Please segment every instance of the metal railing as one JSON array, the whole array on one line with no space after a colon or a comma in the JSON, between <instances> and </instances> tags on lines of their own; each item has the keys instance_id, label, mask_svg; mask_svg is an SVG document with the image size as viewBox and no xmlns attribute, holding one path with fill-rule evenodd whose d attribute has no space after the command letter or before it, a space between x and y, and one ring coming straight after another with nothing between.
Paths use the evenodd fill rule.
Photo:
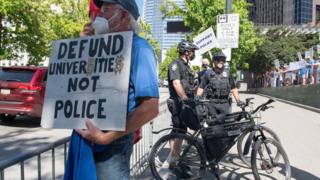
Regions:
<instances>
[{"instance_id":1,"label":"metal railing","mask_svg":"<svg viewBox=\"0 0 320 180\"><path fill-rule=\"evenodd\" d=\"M38 180L42 180L41 156L44 153L51 151L51 160L52 165L51 170L52 180L56 179L56 160L55 149L63 145L64 170L65 169L67 157L67 145L70 141L70 137L66 137L53 143L30 152L20 155L14 157L10 159L4 161L0 161L0 180L5 180L5 170L10 167L16 165L20 165L20 179L23 180L25 179L25 162L32 158L37 157L37 174ZM142 127L142 138L139 142L134 145L133 153L132 154L130 163L131 179L135 179L144 172L147 167L147 161L150 149L153 145L153 138L154 138L152 133L153 129L153 122L150 122ZM167 104L163 101L160 105L160 109L165 109ZM160 113L156 119L162 118ZM161 112L166 113L166 110Z\"/></svg>"},{"instance_id":2,"label":"metal railing","mask_svg":"<svg viewBox=\"0 0 320 180\"><path fill-rule=\"evenodd\" d=\"M69 142L70 138L71 137L67 137L62 139L52 143L52 144L42 147L31 152L16 156L10 159L6 160L0 162L0 180L4 180L5 178L5 169L6 169L14 165L16 165L20 164L20 179L23 180L25 179L25 161L34 157L37 157L37 172L38 180L41 180L41 154L45 153L46 152L51 151L52 161L51 160L52 166L52 170L51 168L52 174L52 179L54 180L55 178L55 149L63 145L64 147L64 165L66 164L67 150L67 143Z\"/></svg>"},{"instance_id":3,"label":"metal railing","mask_svg":"<svg viewBox=\"0 0 320 180\"><path fill-rule=\"evenodd\" d=\"M147 161L149 154L149 152L153 144L152 132L153 130L153 122L146 124L142 129L142 138L139 142L134 145L134 149L132 154L131 156L130 169L131 175L131 179L137 179L137 177L143 173L147 167Z\"/></svg>"}]
</instances>

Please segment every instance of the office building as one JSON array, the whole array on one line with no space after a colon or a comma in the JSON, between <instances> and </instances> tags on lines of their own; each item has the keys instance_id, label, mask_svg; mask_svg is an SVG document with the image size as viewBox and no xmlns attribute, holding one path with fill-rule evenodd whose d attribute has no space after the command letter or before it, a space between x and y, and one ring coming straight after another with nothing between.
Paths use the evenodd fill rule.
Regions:
<instances>
[{"instance_id":1,"label":"office building","mask_svg":"<svg viewBox=\"0 0 320 180\"><path fill-rule=\"evenodd\" d=\"M144 4L143 15L143 20L151 26L152 35L155 40L159 42L161 51L161 55L160 53L161 60L164 60L164 55L167 49L168 49L180 42L181 40L186 38L187 30L184 26L183 23L183 19L180 17L163 18L163 15L160 9L160 7L164 4L165 0L145 0ZM173 0L179 7L184 8L184 0Z\"/></svg>"},{"instance_id":2,"label":"office building","mask_svg":"<svg viewBox=\"0 0 320 180\"><path fill-rule=\"evenodd\" d=\"M295 8L294 23L297 24L307 24L312 22L313 6L313 0L295 0Z\"/></svg>"},{"instance_id":3,"label":"office building","mask_svg":"<svg viewBox=\"0 0 320 180\"><path fill-rule=\"evenodd\" d=\"M320 0L313 0L313 11L312 15L313 13L312 18L313 16L312 20L313 24L319 24L320 22Z\"/></svg>"},{"instance_id":4,"label":"office building","mask_svg":"<svg viewBox=\"0 0 320 180\"><path fill-rule=\"evenodd\" d=\"M272 25L270 26L279 25L298 25L309 24L314 25L320 22L320 0L247 0L247 2L251 4L249 7L249 19L255 23L255 25L261 26L265 26Z\"/></svg>"},{"instance_id":5,"label":"office building","mask_svg":"<svg viewBox=\"0 0 320 180\"><path fill-rule=\"evenodd\" d=\"M294 22L294 0L248 0L248 4L249 2L251 4L249 8L249 18L257 25L263 25L261 26L270 25L281 25L286 24L286 25L295 23Z\"/></svg>"}]
</instances>

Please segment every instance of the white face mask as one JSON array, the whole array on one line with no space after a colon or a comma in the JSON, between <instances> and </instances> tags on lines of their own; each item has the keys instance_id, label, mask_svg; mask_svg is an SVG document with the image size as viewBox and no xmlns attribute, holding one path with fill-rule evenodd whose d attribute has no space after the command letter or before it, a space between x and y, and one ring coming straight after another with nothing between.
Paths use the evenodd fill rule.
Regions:
<instances>
[{"instance_id":1,"label":"white face mask","mask_svg":"<svg viewBox=\"0 0 320 180\"><path fill-rule=\"evenodd\" d=\"M119 14L117 13L115 14L108 20L102 17L98 16L97 16L95 20L92 24L92 25L95 30L95 35L103 34L108 33L111 31L110 26L111 19L112 20Z\"/></svg>"}]
</instances>

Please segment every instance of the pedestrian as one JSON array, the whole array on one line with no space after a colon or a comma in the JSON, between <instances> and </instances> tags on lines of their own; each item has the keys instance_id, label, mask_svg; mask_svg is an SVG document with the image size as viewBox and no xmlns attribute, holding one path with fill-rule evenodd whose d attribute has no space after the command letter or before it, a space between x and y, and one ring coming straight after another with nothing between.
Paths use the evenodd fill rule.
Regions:
<instances>
[{"instance_id":1,"label":"pedestrian","mask_svg":"<svg viewBox=\"0 0 320 180\"><path fill-rule=\"evenodd\" d=\"M91 120L87 119L85 121L87 128L86 130L80 129L76 130L80 137L93 144L92 149L95 165L96 177L90 177L90 179L97 179L102 180L117 179L126 180L130 179L130 159L133 149L133 132L158 115L158 103L159 93L157 83L156 64L156 60L153 48L147 41L136 34L138 29L137 20L139 16L138 8L134 0L94 0L94 3L100 10L94 22L90 22L85 25L80 35L85 36L109 33L113 32L130 31L134 32L132 45L130 78L129 82L126 130L122 132L118 131L103 131L94 125ZM86 177L69 177L70 173L65 175L65 179L86 179ZM88 162L84 162L82 166L85 166L89 168ZM100 147L103 151L97 151ZM99 148L94 149L97 144ZM72 148L72 138L70 145ZM84 157L79 156L80 160ZM73 151L77 150L75 147Z\"/></svg>"},{"instance_id":2,"label":"pedestrian","mask_svg":"<svg viewBox=\"0 0 320 180\"><path fill-rule=\"evenodd\" d=\"M178 45L177 49L179 54L178 58L172 61L168 68L168 77L170 98L167 100L169 110L171 113L172 122L174 130L173 132L187 133L187 126L183 119L182 119L180 115L182 111L183 105L185 103L194 96L193 84L194 80L194 74L190 67L189 62L195 59L195 52L198 48L196 45L189 41L182 40ZM176 158L179 154L181 148L182 142L181 140L174 140L170 142L170 151L169 155L164 163L163 162L162 170L159 171L162 176L168 176L168 173L173 173L167 171L168 167L173 165ZM182 177L191 177L190 172L187 171L186 167L176 167L179 168L184 169Z\"/></svg>"},{"instance_id":3,"label":"pedestrian","mask_svg":"<svg viewBox=\"0 0 320 180\"><path fill-rule=\"evenodd\" d=\"M313 77L314 63L315 63L313 59L309 58L307 58L307 63L306 61L307 66L306 64L307 69L308 79L309 84L314 84L314 75Z\"/></svg>"},{"instance_id":4,"label":"pedestrian","mask_svg":"<svg viewBox=\"0 0 320 180\"><path fill-rule=\"evenodd\" d=\"M221 52L217 52L219 53L214 54L213 58L214 62L214 67L211 71L207 71L207 72L202 80L198 89L197 90L197 96L201 96L204 94L204 90L209 91L205 94L207 94L207 98L211 100L210 107L210 113L217 118L214 119L218 122L223 122L226 115L230 113L229 95L231 93L236 101L238 106L240 106L244 104L239 98L238 90L232 77L230 73L224 67L225 62L227 57Z\"/></svg>"},{"instance_id":5,"label":"pedestrian","mask_svg":"<svg viewBox=\"0 0 320 180\"><path fill-rule=\"evenodd\" d=\"M206 71L210 69L209 66L209 59L205 58L202 60L202 67L201 65L202 70L198 72L198 82L200 85L201 81L201 78L205 75Z\"/></svg>"},{"instance_id":6,"label":"pedestrian","mask_svg":"<svg viewBox=\"0 0 320 180\"><path fill-rule=\"evenodd\" d=\"M299 71L300 82L302 85L306 85L307 70L306 66L303 66ZM303 60L303 61L305 64L307 63Z\"/></svg>"}]
</instances>

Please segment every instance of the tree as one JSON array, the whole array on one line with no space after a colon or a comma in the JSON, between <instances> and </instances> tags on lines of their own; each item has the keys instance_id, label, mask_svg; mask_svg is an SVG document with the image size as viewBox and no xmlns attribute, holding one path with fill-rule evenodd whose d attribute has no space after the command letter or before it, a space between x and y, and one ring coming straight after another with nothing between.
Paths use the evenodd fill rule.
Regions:
<instances>
[{"instance_id":1,"label":"tree","mask_svg":"<svg viewBox=\"0 0 320 180\"><path fill-rule=\"evenodd\" d=\"M176 47L178 46L172 46L172 48L168 49L166 52L165 56L166 56L164 61L160 64L159 74L160 78L164 79L167 78L168 68L169 64L175 59L178 58L179 54L178 56L177 48Z\"/></svg>"},{"instance_id":2,"label":"tree","mask_svg":"<svg viewBox=\"0 0 320 180\"><path fill-rule=\"evenodd\" d=\"M19 54L26 52L30 58L28 63L38 65L44 58L49 56L51 49L51 41L66 38L78 37L79 33L87 19L87 14L88 10L87 8L89 0L52 0L44 1L22 0L0 0L0 60L5 59L9 60L14 59L19 59ZM54 4L57 9L56 10L52 8Z\"/></svg>"},{"instance_id":3,"label":"tree","mask_svg":"<svg viewBox=\"0 0 320 180\"><path fill-rule=\"evenodd\" d=\"M185 4L185 9L182 9L175 4L174 2L167 0L161 8L162 12L164 13L164 17L180 16L184 19L184 24L189 28L191 32L188 38L191 39L198 34L210 27L216 28L217 20L217 16L225 13L225 0L184 0ZM236 13L240 14L240 31L239 48L232 50L232 56L231 69L234 74L238 69L249 70L249 64L248 62L256 50L256 47L262 43L262 39L258 36L253 27L253 23L248 20L248 8L249 4L244 0L240 0L236 1L233 1L232 9L232 13Z\"/></svg>"},{"instance_id":4,"label":"tree","mask_svg":"<svg viewBox=\"0 0 320 180\"><path fill-rule=\"evenodd\" d=\"M159 62L159 53L160 47L158 42L152 38L151 31L151 26L147 23L140 19L138 23L139 23L140 29L140 34L139 34L140 36L145 38L151 45L154 49L156 57L156 58Z\"/></svg>"}]
</instances>

